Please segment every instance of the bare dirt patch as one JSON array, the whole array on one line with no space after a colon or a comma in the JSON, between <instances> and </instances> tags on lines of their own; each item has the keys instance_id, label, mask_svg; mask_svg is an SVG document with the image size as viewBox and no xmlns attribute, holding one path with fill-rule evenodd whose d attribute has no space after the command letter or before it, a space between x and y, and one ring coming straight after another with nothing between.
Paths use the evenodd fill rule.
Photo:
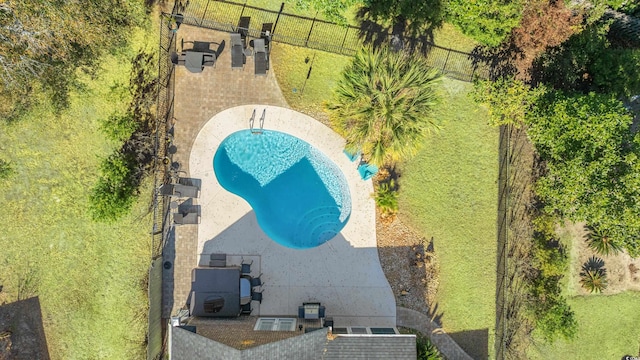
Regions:
<instances>
[{"instance_id":1,"label":"bare dirt patch","mask_svg":"<svg viewBox=\"0 0 640 360\"><path fill-rule=\"evenodd\" d=\"M437 258L429 245L431 241L421 236L406 225L398 218L391 220L382 220L378 211L376 225L378 250L382 267L394 293L397 305L412 309L430 315L430 303L433 305L438 283L438 271Z\"/></svg>"},{"instance_id":2,"label":"bare dirt patch","mask_svg":"<svg viewBox=\"0 0 640 360\"><path fill-rule=\"evenodd\" d=\"M572 239L571 262L571 274L570 283L575 291L579 295L586 295L591 294L580 286L580 273L583 264L587 262L590 257L594 256L604 260L604 266L607 272L608 286L601 294L610 295L630 290L635 291L640 291L640 258L633 259L628 253L624 252L614 255L604 256L597 253L588 247L586 240L587 232L583 223L567 223L557 231L561 236L564 234Z\"/></svg>"}]
</instances>

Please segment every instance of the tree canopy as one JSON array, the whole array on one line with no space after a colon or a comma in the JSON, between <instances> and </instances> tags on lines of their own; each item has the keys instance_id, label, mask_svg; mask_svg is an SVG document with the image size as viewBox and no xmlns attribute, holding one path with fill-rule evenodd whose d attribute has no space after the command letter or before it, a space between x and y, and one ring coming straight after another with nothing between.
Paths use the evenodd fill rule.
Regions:
<instances>
[{"instance_id":1,"label":"tree canopy","mask_svg":"<svg viewBox=\"0 0 640 360\"><path fill-rule=\"evenodd\" d=\"M141 18L144 11L142 1L128 0L101 1L97 0L82 1L76 0L67 1L9 0L0 4L0 100L0 114L6 115L11 113L17 104L25 100L25 96L34 85L41 84L52 92L53 98L64 105L66 98L66 91L73 82L75 68L87 67L103 51L125 41L127 30Z\"/></svg>"},{"instance_id":2,"label":"tree canopy","mask_svg":"<svg viewBox=\"0 0 640 360\"><path fill-rule=\"evenodd\" d=\"M495 47L501 44L510 34L512 29L518 25L522 16L525 3L521 0L479 0L475 1L461 0L449 0L448 5L448 13L447 18L465 34L484 45Z\"/></svg>"},{"instance_id":3,"label":"tree canopy","mask_svg":"<svg viewBox=\"0 0 640 360\"><path fill-rule=\"evenodd\" d=\"M347 149L355 152L360 150L368 161L380 166L408 158L417 152L430 130L437 128L437 122L434 116L434 110L439 100L437 89L440 77L437 70L428 67L424 58L418 55L411 55L405 52L395 52L386 47L378 49L368 47L360 50L342 73L337 85L332 99L325 104L335 129L345 137Z\"/></svg>"},{"instance_id":4,"label":"tree canopy","mask_svg":"<svg viewBox=\"0 0 640 360\"><path fill-rule=\"evenodd\" d=\"M640 256L640 136L631 132L632 116L622 103L610 95L592 93L588 95L550 91L539 99L528 120L528 134L541 158L546 161L548 173L536 184L536 192L543 200L547 208L575 221L582 221L608 235L613 242L624 245L632 256Z\"/></svg>"}]
</instances>

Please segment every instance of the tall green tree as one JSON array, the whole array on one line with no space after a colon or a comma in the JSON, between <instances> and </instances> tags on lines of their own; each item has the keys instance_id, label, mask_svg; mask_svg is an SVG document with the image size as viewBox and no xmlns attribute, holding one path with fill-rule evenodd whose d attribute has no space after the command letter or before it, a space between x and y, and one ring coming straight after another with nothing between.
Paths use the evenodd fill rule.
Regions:
<instances>
[{"instance_id":1,"label":"tall green tree","mask_svg":"<svg viewBox=\"0 0 640 360\"><path fill-rule=\"evenodd\" d=\"M42 85L50 91L59 104L65 104L67 88L73 83L75 69L82 68L91 72L91 65L102 52L124 42L128 31L143 18L144 8L142 0L120 0L108 1L94 0L82 1L78 0L60 1L25 0L8 0L0 3L0 114L7 115L36 86Z\"/></svg>"},{"instance_id":2,"label":"tall green tree","mask_svg":"<svg viewBox=\"0 0 640 360\"><path fill-rule=\"evenodd\" d=\"M506 40L510 34L512 29L518 26L524 9L525 1L521 0L478 0L474 1L464 0L449 0L448 5L448 20L459 28L462 32L484 45L492 47L496 47Z\"/></svg>"},{"instance_id":3,"label":"tall green tree","mask_svg":"<svg viewBox=\"0 0 640 360\"><path fill-rule=\"evenodd\" d=\"M609 236L609 241L624 246L632 256L640 256L640 135L631 131L632 116L622 103L610 95L591 93L585 95L550 91L539 99L528 120L528 134L541 158L545 160L548 173L537 182L536 191L548 209L574 221L583 221Z\"/></svg>"},{"instance_id":4,"label":"tall green tree","mask_svg":"<svg viewBox=\"0 0 640 360\"><path fill-rule=\"evenodd\" d=\"M434 111L439 101L438 86L441 77L437 70L429 67L423 57L402 52L395 52L386 47L377 49L366 47L357 52L352 62L342 73L332 99L324 105L329 113L332 124L337 131L346 138L346 148L354 152L360 150L368 161L379 166L406 159L414 155L423 144L425 138L430 131L438 128L438 123L434 115Z\"/></svg>"}]
</instances>

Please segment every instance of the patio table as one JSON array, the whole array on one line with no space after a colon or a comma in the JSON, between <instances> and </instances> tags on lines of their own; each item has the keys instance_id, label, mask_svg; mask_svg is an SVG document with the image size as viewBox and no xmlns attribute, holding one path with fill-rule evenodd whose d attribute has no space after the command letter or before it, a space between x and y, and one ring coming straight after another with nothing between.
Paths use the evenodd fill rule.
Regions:
<instances>
[{"instance_id":1,"label":"patio table","mask_svg":"<svg viewBox=\"0 0 640 360\"><path fill-rule=\"evenodd\" d=\"M185 66L189 71L194 73L198 73L203 71L204 54L205 53L192 51L187 51L185 61Z\"/></svg>"}]
</instances>

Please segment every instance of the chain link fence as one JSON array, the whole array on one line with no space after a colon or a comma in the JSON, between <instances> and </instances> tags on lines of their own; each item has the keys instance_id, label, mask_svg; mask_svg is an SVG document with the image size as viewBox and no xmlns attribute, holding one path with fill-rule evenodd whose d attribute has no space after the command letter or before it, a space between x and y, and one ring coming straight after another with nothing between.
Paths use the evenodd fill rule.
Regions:
<instances>
[{"instance_id":1,"label":"chain link fence","mask_svg":"<svg viewBox=\"0 0 640 360\"><path fill-rule=\"evenodd\" d=\"M238 30L240 17L249 17L248 35L252 37L260 37L263 24L272 24L272 41L279 42L295 46L305 47L348 56L353 56L363 45L366 34L359 27L336 24L324 20L291 14L284 12L284 2L278 11L264 9L249 5L222 0L191 0L178 2L178 14L176 20L180 21L185 24L228 32L234 32ZM422 39L405 39L406 43L421 43L420 51L424 53L429 66L437 68L452 78L464 81L472 81L475 76L488 78L489 71L482 57L472 54L442 47ZM381 34L388 41L393 37L388 33Z\"/></svg>"}]
</instances>

